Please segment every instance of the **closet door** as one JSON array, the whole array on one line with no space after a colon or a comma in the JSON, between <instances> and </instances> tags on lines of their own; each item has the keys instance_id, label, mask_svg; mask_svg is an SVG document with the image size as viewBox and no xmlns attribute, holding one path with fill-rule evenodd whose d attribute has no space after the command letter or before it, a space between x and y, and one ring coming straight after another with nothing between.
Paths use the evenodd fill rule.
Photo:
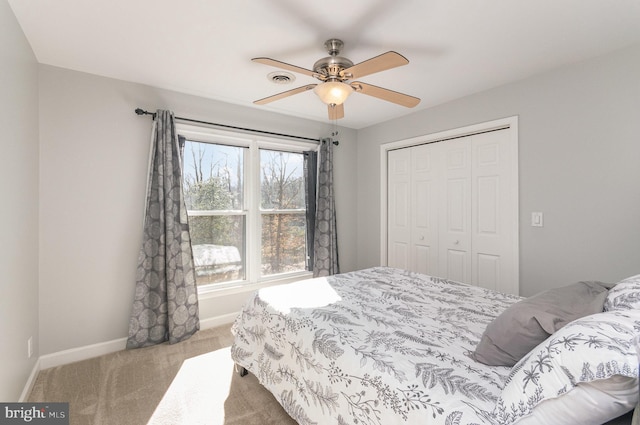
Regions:
<instances>
[{"instance_id":1,"label":"closet door","mask_svg":"<svg viewBox=\"0 0 640 425\"><path fill-rule=\"evenodd\" d=\"M425 274L437 276L439 271L438 256L438 198L441 161L440 157L441 151L437 146L427 144L405 149L410 151L411 165L411 194L410 209L411 225L410 264L411 270Z\"/></svg>"},{"instance_id":2,"label":"closet door","mask_svg":"<svg viewBox=\"0 0 640 425\"><path fill-rule=\"evenodd\" d=\"M516 275L517 249L515 235L517 231L517 194L513 193L510 179L516 178L512 166L514 158L508 130L501 130L472 136L472 178L473 182L472 201L472 261L473 265L471 282L476 285L503 292L518 293L518 279Z\"/></svg>"},{"instance_id":3,"label":"closet door","mask_svg":"<svg viewBox=\"0 0 640 425\"><path fill-rule=\"evenodd\" d=\"M504 292L518 294L518 234L517 146L513 146L512 129L503 129L437 142L388 151L387 161L387 265L475 285Z\"/></svg>"},{"instance_id":4,"label":"closet door","mask_svg":"<svg viewBox=\"0 0 640 425\"><path fill-rule=\"evenodd\" d=\"M389 151L387 156L388 178L388 193L387 212L388 222L387 229L388 233L387 242L387 266L392 267L410 269L411 220L410 216L411 206L411 190L410 186L411 174L411 163L410 148Z\"/></svg>"},{"instance_id":5,"label":"closet door","mask_svg":"<svg viewBox=\"0 0 640 425\"><path fill-rule=\"evenodd\" d=\"M437 144L442 151L443 167L441 178L442 199L439 210L439 275L448 279L472 284L471 225L472 210L471 205L471 136L444 141Z\"/></svg>"}]
</instances>

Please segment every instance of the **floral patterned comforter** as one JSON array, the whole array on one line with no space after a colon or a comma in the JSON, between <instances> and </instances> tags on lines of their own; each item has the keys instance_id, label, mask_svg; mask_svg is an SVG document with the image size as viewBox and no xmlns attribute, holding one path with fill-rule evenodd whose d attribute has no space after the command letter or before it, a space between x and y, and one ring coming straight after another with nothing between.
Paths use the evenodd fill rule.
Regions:
<instances>
[{"instance_id":1,"label":"floral patterned comforter","mask_svg":"<svg viewBox=\"0 0 640 425\"><path fill-rule=\"evenodd\" d=\"M262 289L247 301L232 328L235 338L231 351L234 361L255 375L299 424L361 424L374 425L407 424L438 424L453 425L493 423L492 412L510 371L508 367L491 367L476 362L468 356L478 343L486 326L506 308L522 298L438 278L385 267L369 269Z\"/></svg>"}]
</instances>

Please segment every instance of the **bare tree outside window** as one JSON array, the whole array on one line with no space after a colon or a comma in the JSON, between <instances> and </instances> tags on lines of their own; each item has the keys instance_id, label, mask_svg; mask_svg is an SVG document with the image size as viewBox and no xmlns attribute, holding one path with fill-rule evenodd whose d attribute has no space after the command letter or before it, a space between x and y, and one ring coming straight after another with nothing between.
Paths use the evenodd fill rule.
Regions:
<instances>
[{"instance_id":1,"label":"bare tree outside window","mask_svg":"<svg viewBox=\"0 0 640 425\"><path fill-rule=\"evenodd\" d=\"M299 153L265 150L261 150L260 158L261 164L262 255L262 274L266 275L305 270L306 248L306 235L303 163L303 155Z\"/></svg>"}]
</instances>

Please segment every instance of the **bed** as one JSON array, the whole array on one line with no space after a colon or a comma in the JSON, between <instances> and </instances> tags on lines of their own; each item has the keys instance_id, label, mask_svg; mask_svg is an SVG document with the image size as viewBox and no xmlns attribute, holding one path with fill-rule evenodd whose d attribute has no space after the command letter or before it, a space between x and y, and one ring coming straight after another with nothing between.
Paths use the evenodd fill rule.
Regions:
<instances>
[{"instance_id":1,"label":"bed","mask_svg":"<svg viewBox=\"0 0 640 425\"><path fill-rule=\"evenodd\" d=\"M255 375L263 386L269 390L298 424L364 424L368 425L413 424L461 425L466 424L603 423L632 409L638 402L638 361L633 342L635 334L640 332L640 298L623 290L607 292L601 311L570 322L538 344L512 366L488 365L476 360L476 353L490 325L522 304L523 298L439 278L386 267L374 268L261 289L248 299L232 327L235 338L230 354L237 365ZM640 274L631 282L640 294Z\"/></svg>"}]
</instances>

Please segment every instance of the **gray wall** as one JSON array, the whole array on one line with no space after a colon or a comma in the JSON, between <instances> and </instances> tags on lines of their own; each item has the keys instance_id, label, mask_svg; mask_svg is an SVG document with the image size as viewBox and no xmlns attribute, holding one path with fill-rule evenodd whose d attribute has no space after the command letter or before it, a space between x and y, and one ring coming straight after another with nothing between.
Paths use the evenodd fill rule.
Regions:
<instances>
[{"instance_id":1,"label":"gray wall","mask_svg":"<svg viewBox=\"0 0 640 425\"><path fill-rule=\"evenodd\" d=\"M3 132L0 136L0 220L2 224L2 233L0 247L0 334L2 338L0 349L0 401L17 401L38 357L38 204L38 106L37 63L30 47L7 2L2 0L0 4L0 128ZM34 357L27 359L27 339L33 336L34 346Z\"/></svg>"},{"instance_id":2,"label":"gray wall","mask_svg":"<svg viewBox=\"0 0 640 425\"><path fill-rule=\"evenodd\" d=\"M269 113L255 108L248 108L49 66L40 65L40 142L41 156L40 179L41 226L40 269L40 331L41 355L126 337L135 281L136 262L141 239L146 177L152 120L133 113L136 106L153 111L158 108L173 110L177 116L315 138L329 135L333 128L331 123L321 123ZM355 209L356 169L352 166L356 156L356 133L351 130L342 130L335 154L336 205L339 221L341 264L345 271L356 268L356 217L348 212ZM235 313L246 298L247 292L221 297L206 295L200 298L201 319L205 320Z\"/></svg>"},{"instance_id":3,"label":"gray wall","mask_svg":"<svg viewBox=\"0 0 640 425\"><path fill-rule=\"evenodd\" d=\"M395 120L358 131L358 268L380 264L380 144L511 116L519 116L520 266L520 294L527 296L546 289L585 279L614 281L640 272L640 45L552 71L451 102ZM535 228L530 226L531 211L543 211L544 228Z\"/></svg>"}]
</instances>

